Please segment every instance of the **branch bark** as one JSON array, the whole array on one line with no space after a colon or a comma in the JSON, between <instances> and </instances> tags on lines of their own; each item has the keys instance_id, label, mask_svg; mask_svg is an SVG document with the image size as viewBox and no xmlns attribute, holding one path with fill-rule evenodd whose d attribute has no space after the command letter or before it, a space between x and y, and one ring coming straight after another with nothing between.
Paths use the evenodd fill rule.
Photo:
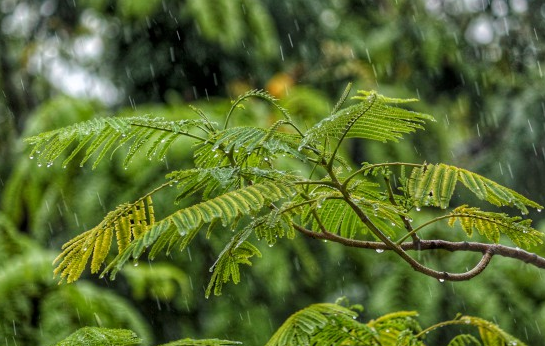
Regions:
<instances>
[{"instance_id":1,"label":"branch bark","mask_svg":"<svg viewBox=\"0 0 545 346\"><path fill-rule=\"evenodd\" d=\"M433 270L418 263L418 265L408 262L414 269L428 276L433 277L441 281L466 281L480 274L488 265L494 255L516 259L535 266L539 268L545 269L545 258L539 256L533 253L517 248L510 247L498 244L490 244L474 242L454 242L443 240L420 240L417 242L404 242L398 246L404 250L422 251L427 250L444 250L452 252L460 251L477 252L482 254L481 260L471 269L462 273L453 273ZM350 247L379 250L393 250L390 246L382 242L376 241L368 241L345 238L327 231L315 232L294 223L294 227L303 234L312 238L326 240L334 242Z\"/></svg>"}]
</instances>

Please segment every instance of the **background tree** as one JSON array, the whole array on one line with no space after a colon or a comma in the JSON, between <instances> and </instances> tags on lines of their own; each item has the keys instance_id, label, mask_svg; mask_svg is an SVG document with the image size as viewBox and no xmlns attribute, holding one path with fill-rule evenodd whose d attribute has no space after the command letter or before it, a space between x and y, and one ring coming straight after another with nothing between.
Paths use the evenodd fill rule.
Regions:
<instances>
[{"instance_id":1,"label":"background tree","mask_svg":"<svg viewBox=\"0 0 545 346\"><path fill-rule=\"evenodd\" d=\"M354 162L394 160L444 162L476 171L514 189L543 204L541 168L543 164L543 97L541 88L543 60L542 9L537 2L516 1L468 2L433 1L421 2L294 1L253 3L246 1L235 7L207 6L207 2L131 1L43 1L1 1L1 82L0 171L3 212L18 232L31 235L43 247L56 249L76 231L98 223L102 213L128 200L133 191L153 183L167 170L134 165L125 170L113 165L100 165L95 172L68 166L68 175L57 165L38 171L23 153L20 138L103 114L144 114L150 112L180 120L188 111L183 102L189 101L211 115L226 107L225 96L234 97L247 89L265 87L281 96L283 105L309 119L327 114L347 80L353 80L357 89L378 89L382 94L422 98L417 110L435 114L439 120L426 137L414 136L412 146L351 146ZM508 331L524 330L529 344L541 339L540 326L544 324L543 295L535 279L541 280L538 272L506 262L497 269L513 280L486 274L470 284L440 284L435 280L413 280L410 272L390 261L386 252L380 264L361 252L303 242L289 249L273 247L275 263L258 265L248 284L229 292L231 301L217 300L199 301L203 295L172 295L173 300L159 300L149 288L142 297L145 316L163 316L153 321L158 341L176 339L181 333L208 336L226 335L233 339L263 343L258 334L246 334L248 325L270 331L296 309L318 301L330 301L343 294L366 306L369 317L401 309L419 309L425 323L450 318L458 311L497 321ZM175 259L179 268L194 267L177 281L198 290L208 278L195 276L213 262L206 249ZM274 121L268 108L255 106L250 115L265 123ZM124 296L133 297L132 283L119 278L113 288ZM14 336L12 320L1 320L12 345ZM231 320L231 302L247 315ZM276 274L273 287L262 287L260 281ZM316 291L316 280L324 276L333 278ZM75 191L83 191L88 198L76 198ZM272 264L286 271L270 271ZM458 259L442 259L445 265ZM196 309L204 303L210 310ZM62 96L66 92L79 100ZM529 215L539 221L540 214ZM459 299L446 299L453 294Z\"/></svg>"}]
</instances>

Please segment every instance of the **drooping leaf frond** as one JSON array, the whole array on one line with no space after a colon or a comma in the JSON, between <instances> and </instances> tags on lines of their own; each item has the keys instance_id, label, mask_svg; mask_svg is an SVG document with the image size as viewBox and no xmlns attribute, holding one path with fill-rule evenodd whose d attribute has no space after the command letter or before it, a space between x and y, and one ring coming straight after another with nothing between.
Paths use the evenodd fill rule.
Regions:
<instances>
[{"instance_id":1,"label":"drooping leaf frond","mask_svg":"<svg viewBox=\"0 0 545 346\"><path fill-rule=\"evenodd\" d=\"M280 184L276 182L270 182L266 181L228 192L219 196L180 210L155 223L140 237L136 239L107 266L103 273L110 272L110 276L114 278L116 274L131 257L137 259L151 245L150 254L151 259L166 247L168 252L176 243L182 251L194 238L203 225L221 222L223 227L233 229L240 218L246 215L252 215L271 203L291 195L296 191L288 184Z\"/></svg>"},{"instance_id":2,"label":"drooping leaf frond","mask_svg":"<svg viewBox=\"0 0 545 346\"><path fill-rule=\"evenodd\" d=\"M463 205L452 211L448 224L452 227L458 220L468 236L472 235L474 229L492 241L498 243L500 239L500 234L506 234L518 247L528 247L543 243L543 234L531 227L531 220L527 219L523 220L519 217L510 217L503 213L486 212L474 207L470 207Z\"/></svg>"},{"instance_id":3,"label":"drooping leaf frond","mask_svg":"<svg viewBox=\"0 0 545 346\"><path fill-rule=\"evenodd\" d=\"M107 215L101 223L92 229L79 235L63 245L63 250L55 260L54 262L60 262L54 271L55 275L60 275L61 279L66 279L67 282L72 282L78 279L81 275L89 259L92 254L91 267L91 273L97 273L104 262L110 250L112 240L114 233L117 240L118 251L123 252L133 240L139 239L146 231L149 226L155 223L154 211L151 197L147 196L132 204L124 204L118 207Z\"/></svg>"},{"instance_id":4,"label":"drooping leaf frond","mask_svg":"<svg viewBox=\"0 0 545 346\"><path fill-rule=\"evenodd\" d=\"M524 214L528 213L527 207L542 209L543 207L537 203L508 188L502 186L491 180L469 171L463 169L459 169L459 180L479 198L487 201L496 206L512 206L518 208Z\"/></svg>"},{"instance_id":5,"label":"drooping leaf frond","mask_svg":"<svg viewBox=\"0 0 545 346\"><path fill-rule=\"evenodd\" d=\"M142 340L133 331L125 329L116 329L93 327L83 327L55 345L56 346L121 346L128 345L126 346L141 344Z\"/></svg>"},{"instance_id":6,"label":"drooping leaf frond","mask_svg":"<svg viewBox=\"0 0 545 346\"><path fill-rule=\"evenodd\" d=\"M284 323L275 333L267 343L266 346L289 346L310 345L310 341L314 333L323 328L334 318L344 317L351 320L357 317L357 313L340 305L327 303L314 304L295 313L288 318Z\"/></svg>"},{"instance_id":7,"label":"drooping leaf frond","mask_svg":"<svg viewBox=\"0 0 545 346\"><path fill-rule=\"evenodd\" d=\"M273 246L279 238L287 237L289 239L293 239L295 236L295 230L293 226L293 209L290 213L282 209L274 209L269 213L254 220L250 225L258 239L265 239L269 246Z\"/></svg>"},{"instance_id":8,"label":"drooping leaf frond","mask_svg":"<svg viewBox=\"0 0 545 346\"><path fill-rule=\"evenodd\" d=\"M246 240L251 233L251 228L246 228L235 235L220 254L216 261L210 269L212 276L205 292L205 295L208 299L213 289L214 295L221 295L223 284L231 281L235 284L240 283L240 275L239 264L245 264L251 266L252 264L249 259L254 256L261 257L261 253L256 247Z\"/></svg>"},{"instance_id":9,"label":"drooping leaf frond","mask_svg":"<svg viewBox=\"0 0 545 346\"><path fill-rule=\"evenodd\" d=\"M361 101L357 104L339 111L324 119L307 131L303 140L303 145L310 143L316 143L325 138L333 138L337 139L348 138L362 138L381 141L382 142L393 141L397 141L405 134L410 133L423 128L422 124L427 120L433 121L433 117L425 114L409 111L389 104L393 103L410 102L415 101L411 99L407 100L392 99L387 98L374 92L364 92L360 91L361 96L353 97Z\"/></svg>"},{"instance_id":10,"label":"drooping leaf frond","mask_svg":"<svg viewBox=\"0 0 545 346\"><path fill-rule=\"evenodd\" d=\"M124 145L129 145L128 152L125 158L124 165L128 164L137 152L139 152L146 145L147 149L146 156L150 158L163 158L171 144L180 137L189 135L188 130L207 125L206 120L191 120L169 121L162 118L153 118L149 116L137 116L139 117L98 118L63 128L47 132L25 139L33 147L30 157L36 156L39 165L51 165L66 150L73 144L78 143L61 165L66 166L83 148L88 146L79 165L83 165L95 155L93 166L94 169L107 153L112 152Z\"/></svg>"},{"instance_id":11,"label":"drooping leaf frond","mask_svg":"<svg viewBox=\"0 0 545 346\"><path fill-rule=\"evenodd\" d=\"M525 214L529 213L527 207L540 209L544 207L533 201L532 201L518 193L478 174L456 167L443 164L425 164L420 167L414 168L409 179L408 186L408 190L410 195L414 200L415 207L428 206L434 206L444 208L448 207L449 203L454 191L457 181L461 182L480 199L485 200L497 206L509 206L518 208Z\"/></svg>"}]
</instances>

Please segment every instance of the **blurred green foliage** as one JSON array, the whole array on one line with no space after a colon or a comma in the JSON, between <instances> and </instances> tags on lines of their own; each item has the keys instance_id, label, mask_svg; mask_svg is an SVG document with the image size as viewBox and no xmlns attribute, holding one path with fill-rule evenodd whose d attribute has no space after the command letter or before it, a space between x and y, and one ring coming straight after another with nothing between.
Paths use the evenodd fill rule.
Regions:
<instances>
[{"instance_id":1,"label":"blurred green foliage","mask_svg":"<svg viewBox=\"0 0 545 346\"><path fill-rule=\"evenodd\" d=\"M420 162L422 157L474 170L518 191L543 204L545 148L543 71L545 64L543 5L537 1L392 1L320 0L262 1L220 2L226 7L210 6L213 1L27 1L1 0L0 5L0 143L1 243L1 255L0 286L19 288L1 293L0 333L9 346L40 338L39 322L52 320L40 306L50 304L74 287L55 286L44 266L23 260L35 253L58 252L61 242L98 223L106 211L130 198L163 176L165 171L142 164L123 169L119 165L102 163L91 175L87 168L36 167L26 154L20 138L100 115L149 113L179 119L189 115L188 101L211 114L224 112L231 98L250 88L267 88L300 116L312 119L324 117L348 79L359 89L377 89L382 94L422 98L417 110L435 114L439 122L423 136L414 136L412 146L352 143L347 149L356 162L398 160ZM545 302L542 272L510 261L494 260L494 269L467 283L441 284L434 280L413 276L412 270L392 263L388 255L351 250L300 239L268 250L275 264L257 260L252 276L243 276L241 285L230 287L221 299L203 300L201 293L208 279L194 274L206 271L221 248L209 249L206 244L168 260L177 266L165 282L165 295L144 280L121 279L110 285L109 291L134 302L139 313L127 313L134 319L145 319L157 343L186 335L228 338L254 344L264 343L285 317L304 306L346 295L368 307L365 316L373 317L395 310L420 310L423 323L451 318L458 312L493 320L529 344L540 344L545 323ZM55 309L72 317L73 324L58 324L52 335L57 341L85 323L78 321L76 311L89 309L88 301L71 299L72 308ZM26 277L28 287L11 286L6 270L25 263L35 273ZM258 106L239 119L273 123L276 114L266 107ZM472 258L434 254L428 264L447 268ZM164 165L183 168L183 147L174 148ZM100 318L105 326L116 327L128 321L129 317ZM105 282L95 281L83 284L102 289ZM158 201L157 210L173 208ZM530 216L540 221L540 213Z\"/></svg>"}]
</instances>

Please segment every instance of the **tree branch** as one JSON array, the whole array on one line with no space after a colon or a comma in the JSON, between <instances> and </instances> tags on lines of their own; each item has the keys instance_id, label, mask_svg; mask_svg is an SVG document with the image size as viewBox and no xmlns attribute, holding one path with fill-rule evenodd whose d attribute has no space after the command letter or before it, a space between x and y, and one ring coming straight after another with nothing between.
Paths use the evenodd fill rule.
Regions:
<instances>
[{"instance_id":1,"label":"tree branch","mask_svg":"<svg viewBox=\"0 0 545 346\"><path fill-rule=\"evenodd\" d=\"M398 246L404 250L424 251L425 250L444 250L453 252L460 251L465 251L482 253L482 259L471 269L462 273L452 273L441 271L437 271L419 264L414 266L413 262L408 262L414 269L428 276L436 278L441 281L466 281L480 274L488 265L494 255L516 259L535 266L539 268L545 269L545 258L518 248L510 247L498 244L490 244L474 242L454 242L442 240L421 240L418 242L404 242ZM367 241L345 238L329 232L314 232L294 223L294 228L303 234L312 238L326 240L338 243L350 247L362 248L379 250L394 250L388 245L379 241Z\"/></svg>"}]
</instances>

